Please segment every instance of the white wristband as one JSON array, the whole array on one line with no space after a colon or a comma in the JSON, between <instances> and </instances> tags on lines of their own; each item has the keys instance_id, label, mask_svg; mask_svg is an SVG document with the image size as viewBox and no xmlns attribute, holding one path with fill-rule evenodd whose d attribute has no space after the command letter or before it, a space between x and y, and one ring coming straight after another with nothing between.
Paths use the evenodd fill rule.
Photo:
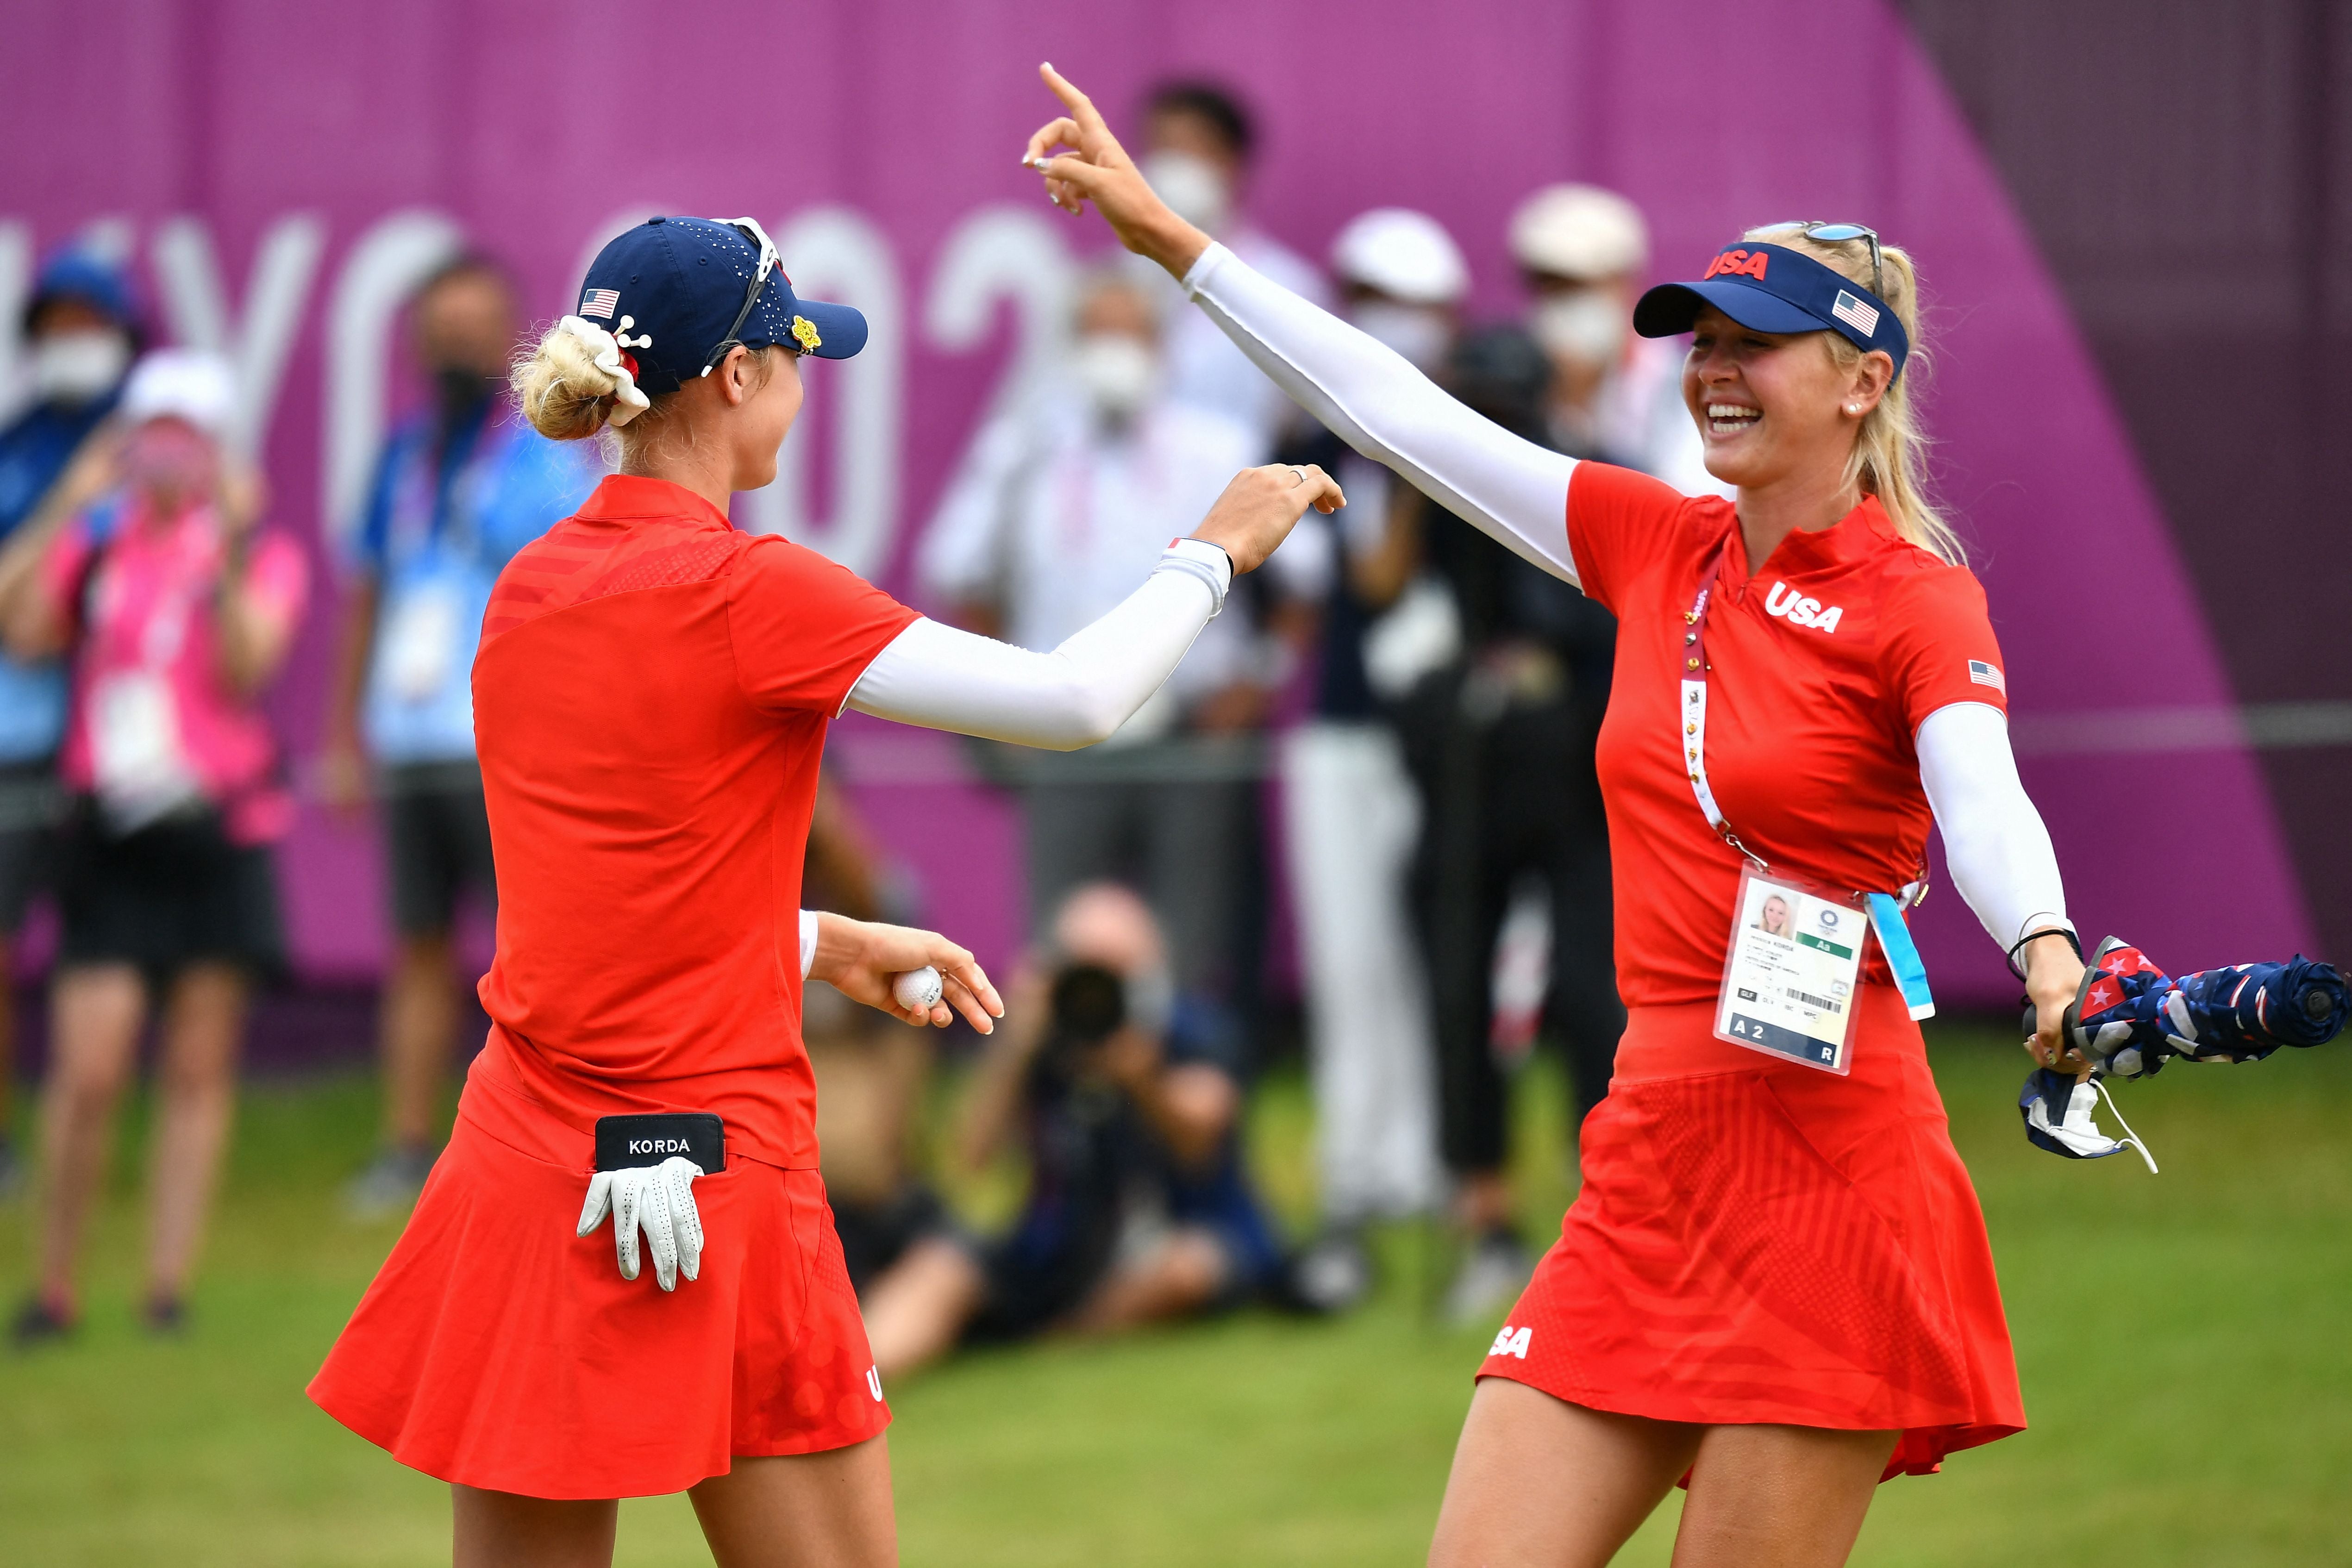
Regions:
<instances>
[{"instance_id":1,"label":"white wristband","mask_svg":"<svg viewBox=\"0 0 2352 1568\"><path fill-rule=\"evenodd\" d=\"M1198 578L1211 588L1214 605L1211 618L1222 611L1234 572L1231 557L1221 546L1192 537L1172 540L1154 570L1174 570Z\"/></svg>"},{"instance_id":2,"label":"white wristband","mask_svg":"<svg viewBox=\"0 0 2352 1568\"><path fill-rule=\"evenodd\" d=\"M803 909L799 912L800 976L804 981L810 975L817 950L819 928L819 913Z\"/></svg>"}]
</instances>

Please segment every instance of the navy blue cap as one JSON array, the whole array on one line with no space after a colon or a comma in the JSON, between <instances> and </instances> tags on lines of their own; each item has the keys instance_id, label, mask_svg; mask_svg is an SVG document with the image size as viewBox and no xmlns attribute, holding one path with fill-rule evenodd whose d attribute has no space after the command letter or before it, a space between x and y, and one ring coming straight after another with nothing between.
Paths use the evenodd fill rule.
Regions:
<instances>
[{"instance_id":1,"label":"navy blue cap","mask_svg":"<svg viewBox=\"0 0 2352 1568\"><path fill-rule=\"evenodd\" d=\"M55 250L41 267L25 308L24 324L28 329L35 316L47 304L68 299L88 305L135 334L140 325L139 310L127 268L95 246L78 242Z\"/></svg>"},{"instance_id":2,"label":"navy blue cap","mask_svg":"<svg viewBox=\"0 0 2352 1568\"><path fill-rule=\"evenodd\" d=\"M1646 291L1634 308L1633 327L1640 335L1657 339L1690 331L1702 305L1711 305L1740 325L1763 332L1793 333L1827 329L1838 333L1862 350L1887 351L1898 378L1909 351L1908 336L1895 312L1875 293L1802 252L1775 245L1747 243L1719 252L1698 282L1661 284Z\"/></svg>"},{"instance_id":3,"label":"navy blue cap","mask_svg":"<svg viewBox=\"0 0 2352 1568\"><path fill-rule=\"evenodd\" d=\"M601 249L583 279L576 314L615 333L635 362L635 383L648 394L669 392L701 374L744 306L761 256L759 244L733 224L701 218L656 216L625 232ZM858 353L867 340L867 323L854 307L798 299L782 267L776 267L735 337L747 346L779 344L822 358L845 359Z\"/></svg>"}]
</instances>

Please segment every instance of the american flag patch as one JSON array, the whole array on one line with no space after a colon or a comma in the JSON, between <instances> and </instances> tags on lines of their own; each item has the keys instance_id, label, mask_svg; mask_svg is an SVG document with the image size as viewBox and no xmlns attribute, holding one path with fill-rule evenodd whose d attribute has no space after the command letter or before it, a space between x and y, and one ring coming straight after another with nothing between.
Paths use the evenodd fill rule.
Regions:
<instances>
[{"instance_id":1,"label":"american flag patch","mask_svg":"<svg viewBox=\"0 0 2352 1568\"><path fill-rule=\"evenodd\" d=\"M1832 311L1832 316L1853 327L1866 336L1874 334L1880 317L1880 311L1842 289L1836 296Z\"/></svg>"},{"instance_id":2,"label":"american flag patch","mask_svg":"<svg viewBox=\"0 0 2352 1568\"><path fill-rule=\"evenodd\" d=\"M618 295L615 289L604 288L589 290L583 296L579 312L583 318L597 317L611 319L617 308Z\"/></svg>"},{"instance_id":3,"label":"american flag patch","mask_svg":"<svg viewBox=\"0 0 2352 1568\"><path fill-rule=\"evenodd\" d=\"M1968 665L1970 682L2005 693L2005 681L2002 671L1997 666L1984 661L1969 660Z\"/></svg>"}]
</instances>

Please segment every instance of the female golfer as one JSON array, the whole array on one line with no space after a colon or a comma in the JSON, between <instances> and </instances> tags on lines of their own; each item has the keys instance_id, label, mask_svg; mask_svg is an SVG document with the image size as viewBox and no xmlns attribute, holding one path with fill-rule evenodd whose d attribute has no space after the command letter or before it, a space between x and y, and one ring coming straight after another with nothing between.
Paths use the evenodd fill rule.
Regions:
<instances>
[{"instance_id":1,"label":"female golfer","mask_svg":"<svg viewBox=\"0 0 2352 1568\"><path fill-rule=\"evenodd\" d=\"M1725 249L1698 283L1652 289L1634 317L1648 336L1696 329L1683 383L1714 475L1739 487L1737 501L1687 498L1646 476L1542 450L1479 420L1388 350L1263 278L1158 201L1082 94L1045 68L1069 114L1039 131L1025 154L1066 208L1092 200L1129 247L1161 264L1269 375L1341 436L1528 559L1580 587L1621 617L1615 682L1599 752L1616 872L1617 968L1629 1015L1611 1092L1582 1126L1580 1195L1482 1368L1431 1553L1435 1563L1604 1563L1680 1477L1688 1480L1676 1564L1842 1563L1882 1477L1935 1469L1945 1453L2020 1430L2023 1413L1981 1215L1949 1136L1915 1022L1928 1004L1898 907L1917 888L1927 828L1939 823L1960 894L2028 974L2045 1061L2081 973L2048 834L2019 784L2005 734L2004 680L1982 593L1917 485L1918 431L1903 373L1918 333L1912 264L1854 225L1778 225ZM1792 940L1766 939L1755 925L1768 898L1786 904Z\"/></svg>"},{"instance_id":2,"label":"female golfer","mask_svg":"<svg viewBox=\"0 0 2352 1568\"><path fill-rule=\"evenodd\" d=\"M523 412L550 438L616 431L622 471L502 572L487 613L474 677L477 729L501 893L496 960L480 990L493 1027L467 1082L456 1129L400 1240L310 1388L323 1408L407 1464L454 1483L457 1564L606 1564L620 1497L688 1490L718 1562L731 1568L895 1562L883 1400L818 1176L811 1071L799 1034L802 980L811 975L911 1022L948 1023L950 1004L984 1033L1003 1004L969 952L931 934L797 912L800 875L827 720L845 705L902 721L1063 749L1107 737L1160 685L1222 602L1233 573L1261 563L1309 503L1335 509L1339 492L1318 469L1249 469L1125 602L1049 654L1025 652L936 625L806 549L730 528L729 494L766 485L803 398L798 356L849 357L867 332L856 310L798 300L757 224L655 217L608 244L587 273L578 305L515 370ZM945 976L944 998L925 1007L894 1000L894 977L930 966ZM640 1279L638 1231L649 1240L656 1279Z\"/></svg>"}]
</instances>

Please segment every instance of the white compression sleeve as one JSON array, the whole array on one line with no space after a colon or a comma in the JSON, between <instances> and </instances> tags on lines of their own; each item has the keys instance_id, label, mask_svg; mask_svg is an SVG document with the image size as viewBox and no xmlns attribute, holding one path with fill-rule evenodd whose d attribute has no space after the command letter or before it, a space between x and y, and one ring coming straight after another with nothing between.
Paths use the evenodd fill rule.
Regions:
<instances>
[{"instance_id":1,"label":"white compression sleeve","mask_svg":"<svg viewBox=\"0 0 2352 1568\"><path fill-rule=\"evenodd\" d=\"M1221 244L1212 244L1182 280L1189 296L1285 392L1360 454L1398 472L1426 495L1538 567L1574 583L1577 580L1566 537L1566 498L1575 460L1510 434L1457 402L1395 351L1259 274Z\"/></svg>"},{"instance_id":2,"label":"white compression sleeve","mask_svg":"<svg viewBox=\"0 0 2352 1568\"><path fill-rule=\"evenodd\" d=\"M1987 704L1961 703L1937 709L1921 724L1916 738L1921 780L1944 841L1947 862L1957 889L1997 944L2007 949L2035 925L2072 926L2065 919L2062 880L2048 830L2021 784L2003 714Z\"/></svg>"},{"instance_id":3,"label":"white compression sleeve","mask_svg":"<svg viewBox=\"0 0 2352 1568\"><path fill-rule=\"evenodd\" d=\"M819 913L803 909L799 915L800 973L804 980L810 976L819 940Z\"/></svg>"},{"instance_id":4,"label":"white compression sleeve","mask_svg":"<svg viewBox=\"0 0 2352 1568\"><path fill-rule=\"evenodd\" d=\"M1106 739L1161 686L1222 603L1232 575L1230 559L1215 546L1187 538L1171 547L1160 564L1131 596L1050 653L1035 653L921 619L910 624L874 659L852 689L847 706L894 721L1055 750L1076 749Z\"/></svg>"}]
</instances>

